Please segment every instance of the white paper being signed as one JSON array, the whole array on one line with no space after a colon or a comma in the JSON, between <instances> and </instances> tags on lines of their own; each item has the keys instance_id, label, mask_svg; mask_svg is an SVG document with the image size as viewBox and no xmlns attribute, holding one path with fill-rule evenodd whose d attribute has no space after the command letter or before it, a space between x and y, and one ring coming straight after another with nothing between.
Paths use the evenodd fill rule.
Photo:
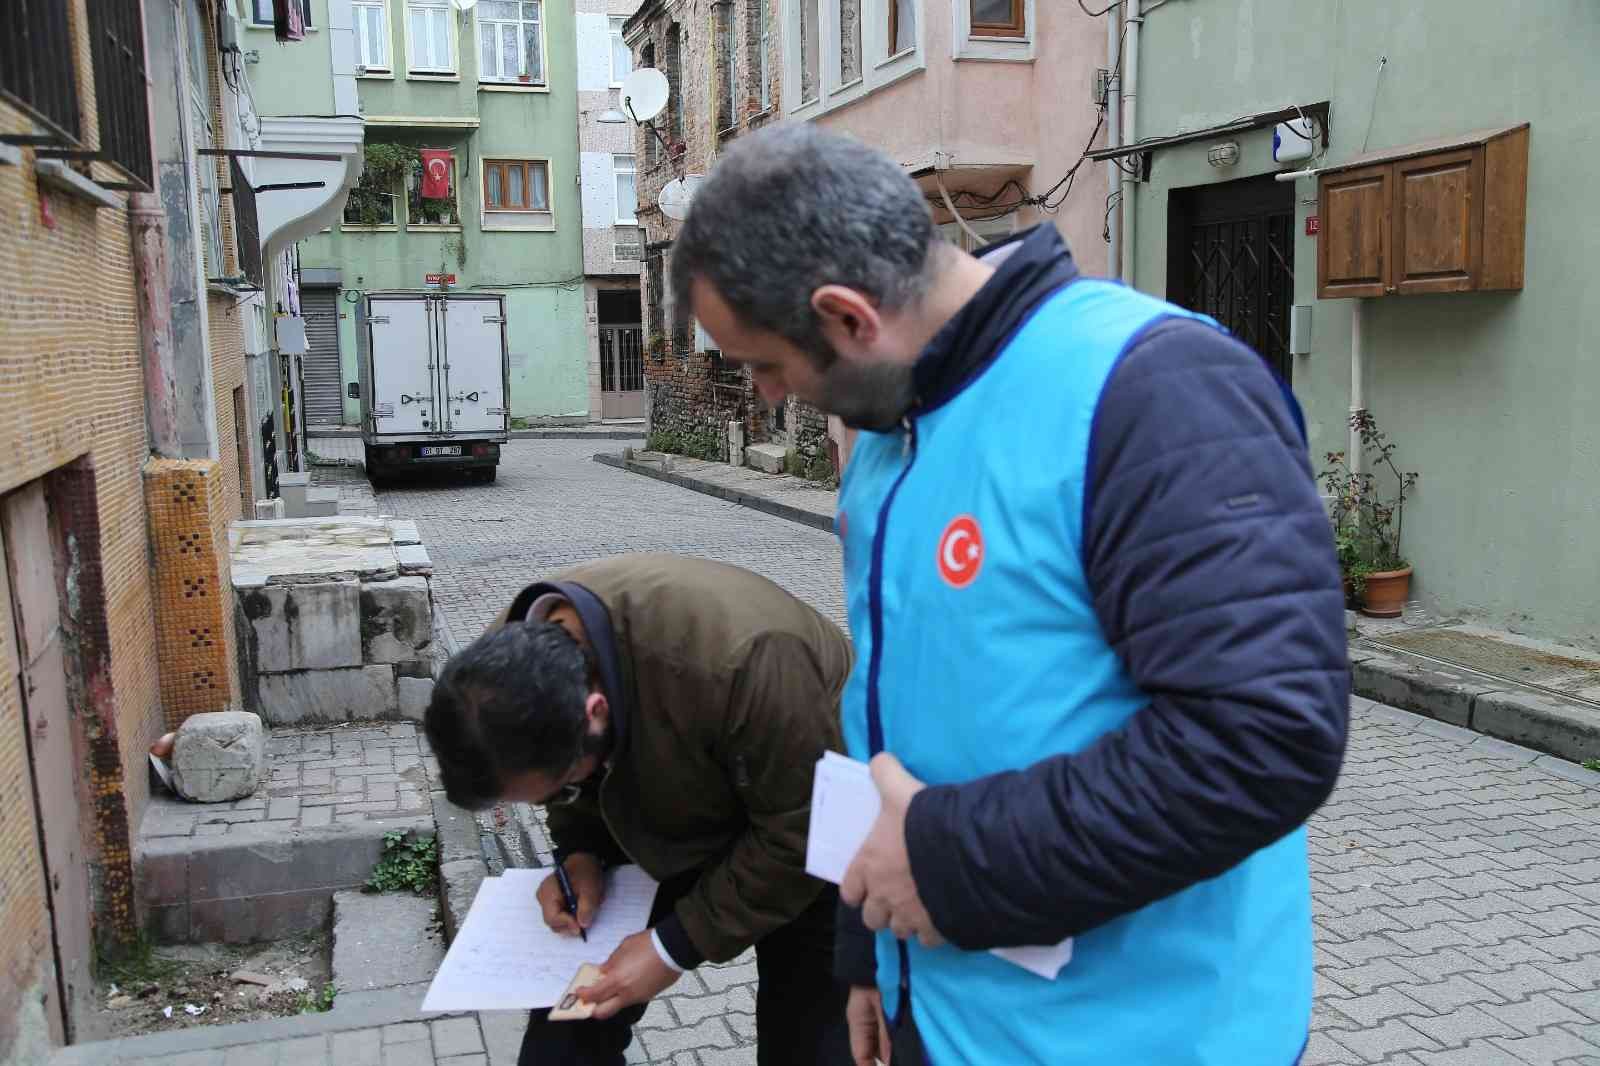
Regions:
<instances>
[{"instance_id":1,"label":"white paper being signed","mask_svg":"<svg viewBox=\"0 0 1600 1066\"><path fill-rule=\"evenodd\" d=\"M550 870L514 868L497 877L485 878L421 1006L424 1012L471 1010L515 1010L553 1007L583 962L603 964L627 936L645 929L658 885L637 866L616 867L607 874L607 894L586 940L557 934L546 926L535 894Z\"/></svg>"},{"instance_id":2,"label":"white paper being signed","mask_svg":"<svg viewBox=\"0 0 1600 1066\"><path fill-rule=\"evenodd\" d=\"M807 847L806 870L811 875L837 884L842 883L851 861L866 839L881 809L881 800L867 764L827 751L816 766ZM1072 957L1073 941L1069 938L1056 945L992 949L990 953L1047 980L1053 980Z\"/></svg>"}]
</instances>

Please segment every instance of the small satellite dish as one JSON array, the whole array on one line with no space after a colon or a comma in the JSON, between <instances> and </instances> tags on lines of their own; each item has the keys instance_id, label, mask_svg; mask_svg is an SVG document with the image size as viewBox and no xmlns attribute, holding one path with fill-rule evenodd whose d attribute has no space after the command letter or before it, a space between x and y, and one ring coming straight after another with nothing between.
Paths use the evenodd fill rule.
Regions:
<instances>
[{"instance_id":1,"label":"small satellite dish","mask_svg":"<svg viewBox=\"0 0 1600 1066\"><path fill-rule=\"evenodd\" d=\"M621 96L624 110L630 114L636 122L643 123L651 121L665 109L669 98L669 84L665 75L655 68L641 68L628 75L621 87Z\"/></svg>"},{"instance_id":2,"label":"small satellite dish","mask_svg":"<svg viewBox=\"0 0 1600 1066\"><path fill-rule=\"evenodd\" d=\"M452 0L453 6L460 12L465 13L470 11L476 6L477 0Z\"/></svg>"},{"instance_id":3,"label":"small satellite dish","mask_svg":"<svg viewBox=\"0 0 1600 1066\"><path fill-rule=\"evenodd\" d=\"M694 195L704 178L702 175L689 175L668 182L658 195L657 206L667 218L680 221L686 218Z\"/></svg>"}]
</instances>

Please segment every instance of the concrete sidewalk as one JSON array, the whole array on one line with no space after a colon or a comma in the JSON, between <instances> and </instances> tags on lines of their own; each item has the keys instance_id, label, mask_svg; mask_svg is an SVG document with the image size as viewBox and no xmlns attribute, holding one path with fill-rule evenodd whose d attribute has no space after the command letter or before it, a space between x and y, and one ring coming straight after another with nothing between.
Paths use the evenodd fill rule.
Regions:
<instances>
[{"instance_id":1,"label":"concrete sidewalk","mask_svg":"<svg viewBox=\"0 0 1600 1066\"><path fill-rule=\"evenodd\" d=\"M790 475L766 473L749 468L661 453L631 450L601 453L593 456L597 462L636 473L829 532L833 532L838 492Z\"/></svg>"}]
</instances>

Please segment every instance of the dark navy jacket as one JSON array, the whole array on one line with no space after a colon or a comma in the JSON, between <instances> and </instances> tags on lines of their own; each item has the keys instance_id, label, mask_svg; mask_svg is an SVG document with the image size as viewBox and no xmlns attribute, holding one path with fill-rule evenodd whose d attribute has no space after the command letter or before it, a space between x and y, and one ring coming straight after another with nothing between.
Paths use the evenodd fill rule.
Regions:
<instances>
[{"instance_id":1,"label":"dark navy jacket","mask_svg":"<svg viewBox=\"0 0 1600 1066\"><path fill-rule=\"evenodd\" d=\"M1034 1058L1036 1037L1059 1053L1074 1040L1051 1029L1017 1036L1009 1053L973 1055L1001 1037L959 1017L985 998L1054 1014L1109 1061L1210 1062L1222 1047L1253 1063L1240 1034L1258 1023L1245 999L1288 1019L1288 1033L1258 1043L1264 1062L1289 1063L1276 1049L1303 1042L1310 1001L1309 900L1301 825L1333 788L1345 745L1349 686L1341 588L1328 522L1313 484L1297 404L1258 356L1210 322L1112 283L1080 277L1053 226L1042 226L988 253L998 272L930 344L916 366L917 401L900 433L863 435L846 473L839 520L859 667L844 700L846 738L858 758L888 749L931 786L915 797L905 827L914 877L935 925L954 947L931 952L879 942L874 958L857 919L841 923L840 972L857 984L879 979L893 1008L909 992L933 1058L1000 1062ZM1075 957L1050 988L1035 989L980 949L1051 943L1075 937ZM1142 1034L1124 1024L1108 986L1132 983L1146 1008L1194 1035L1178 1048L1153 1018ZM1257 977L1204 989L1206 966L1225 967L1233 951L1261 958ZM1126 955L1170 943L1176 973L1170 992ZM1268 961L1269 930L1279 926L1290 947ZM1275 1000L1258 985L1294 984L1291 998Z\"/></svg>"}]
</instances>

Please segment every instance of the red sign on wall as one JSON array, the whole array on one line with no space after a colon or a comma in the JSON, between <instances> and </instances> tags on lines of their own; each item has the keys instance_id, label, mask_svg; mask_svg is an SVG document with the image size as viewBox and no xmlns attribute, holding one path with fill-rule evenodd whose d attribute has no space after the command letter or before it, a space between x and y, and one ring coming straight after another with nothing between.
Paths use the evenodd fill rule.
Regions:
<instances>
[{"instance_id":1,"label":"red sign on wall","mask_svg":"<svg viewBox=\"0 0 1600 1066\"><path fill-rule=\"evenodd\" d=\"M434 273L425 275L425 284L432 285L454 285L457 281L457 276L453 274L444 274Z\"/></svg>"},{"instance_id":2,"label":"red sign on wall","mask_svg":"<svg viewBox=\"0 0 1600 1066\"><path fill-rule=\"evenodd\" d=\"M1317 235L1320 231L1320 217L1317 215L1310 215L1306 217L1305 230L1306 235L1311 236Z\"/></svg>"}]
</instances>

